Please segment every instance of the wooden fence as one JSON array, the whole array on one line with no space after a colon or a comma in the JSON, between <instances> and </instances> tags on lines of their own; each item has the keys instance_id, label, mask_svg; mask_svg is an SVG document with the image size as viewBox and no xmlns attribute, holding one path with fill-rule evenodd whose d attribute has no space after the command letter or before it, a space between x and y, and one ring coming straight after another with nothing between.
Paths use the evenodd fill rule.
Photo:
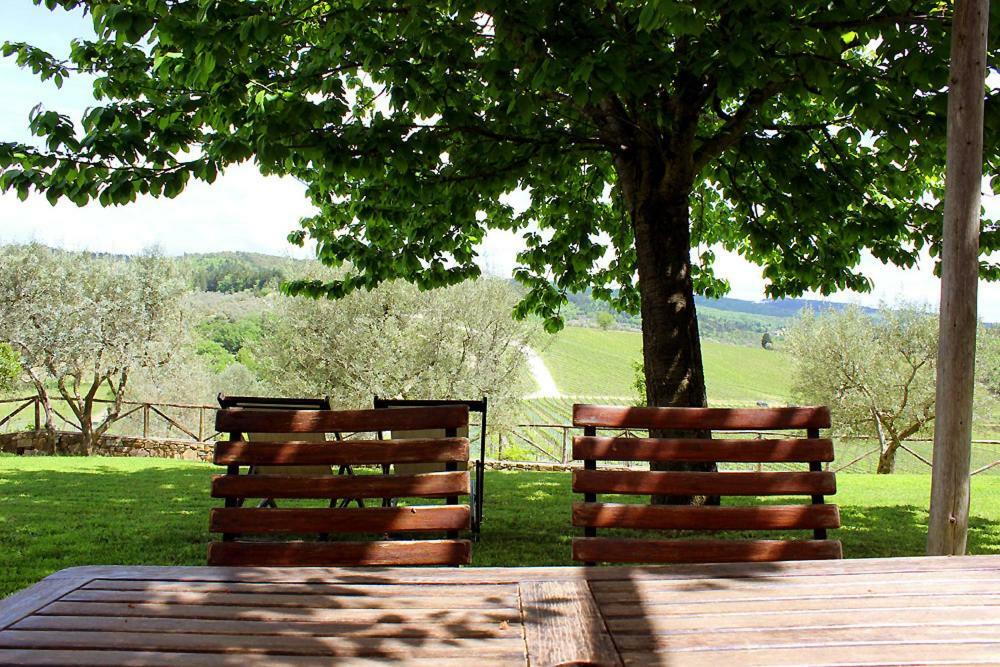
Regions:
<instances>
[{"instance_id":1,"label":"wooden fence","mask_svg":"<svg viewBox=\"0 0 1000 667\"><path fill-rule=\"evenodd\" d=\"M221 435L214 430L214 414L218 406L180 403L124 401L121 415L111 429L110 434L148 438L155 437L198 442L209 442ZM582 429L568 424L538 423L523 423L502 434L488 437L488 458L515 462L567 464L572 461L572 435L582 434ZM0 419L0 430L42 430L43 412L40 399L36 396L0 400L0 406L14 404L13 410ZM973 441L974 452L979 448L981 463L973 468L972 475L993 471L1000 474L1000 440L977 439ZM879 453L879 448L863 447L861 453L853 452L844 460L839 459L827 468L836 472L851 472ZM933 465L929 457L917 451L916 446L933 442L928 438L910 438L900 449L929 470ZM54 405L57 428L65 426L78 431L80 426ZM835 440L851 449L850 443L870 443L872 439L862 436L835 436ZM747 431L716 431L754 438L774 437L774 433ZM646 432L631 430L608 433L616 437L643 437ZM96 403L109 404L110 400L96 399ZM470 433L470 437L477 438L478 434ZM61 398L53 404L63 404Z\"/></svg>"},{"instance_id":2,"label":"wooden fence","mask_svg":"<svg viewBox=\"0 0 1000 667\"><path fill-rule=\"evenodd\" d=\"M217 406L162 402L147 402L123 401L121 413L109 433L147 438L152 437L167 437L171 439L209 442L220 434L214 430L214 417ZM0 427L8 430L42 430L44 412L40 399L36 396L19 398L0 399L0 405L15 403L14 409L0 420ZM79 422L75 420L62 399L52 399L57 428L68 427L72 430L79 430ZM14 420L17 416L27 410L33 418L26 424ZM114 402L106 399L94 399L97 404L110 404ZM185 414L185 418L171 412ZM22 423L22 428L15 428L18 423Z\"/></svg>"}]
</instances>

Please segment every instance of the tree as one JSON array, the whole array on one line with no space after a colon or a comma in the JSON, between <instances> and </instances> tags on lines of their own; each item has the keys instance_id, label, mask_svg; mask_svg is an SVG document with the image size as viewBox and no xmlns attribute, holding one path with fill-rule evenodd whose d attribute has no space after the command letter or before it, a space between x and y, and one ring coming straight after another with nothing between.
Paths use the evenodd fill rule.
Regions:
<instances>
[{"instance_id":1,"label":"tree","mask_svg":"<svg viewBox=\"0 0 1000 667\"><path fill-rule=\"evenodd\" d=\"M442 290L424 292L402 281L384 284L372 290L354 292L338 301L286 298L277 303L273 314L265 318L262 339L249 344L263 379L285 395L330 395L337 406L345 408L369 408L374 396L411 399L430 398L466 399L489 396L491 428L509 420L517 398L523 393L526 366L524 351L532 328L511 319L510 310L517 299L516 291L502 281L482 279Z\"/></svg>"},{"instance_id":2,"label":"tree","mask_svg":"<svg viewBox=\"0 0 1000 667\"><path fill-rule=\"evenodd\" d=\"M1000 400L1000 328L995 327L981 327L977 336L976 370L979 382L992 397Z\"/></svg>"},{"instance_id":3,"label":"tree","mask_svg":"<svg viewBox=\"0 0 1000 667\"><path fill-rule=\"evenodd\" d=\"M180 299L183 287L173 276L170 263L152 253L122 262L96 258L88 255L57 252L37 245L7 247L0 254L0 340L18 352L23 370L38 394L44 413L46 431L55 431L55 413L50 393L53 384L69 408L81 433L78 453L89 454L95 442L118 420L131 372L141 368L155 368L168 360L181 333ZM110 394L111 401L102 416L94 413L101 391Z\"/></svg>"},{"instance_id":4,"label":"tree","mask_svg":"<svg viewBox=\"0 0 1000 667\"><path fill-rule=\"evenodd\" d=\"M560 306L571 292L588 288L618 311L641 312L647 404L704 406L706 398L694 292L718 296L729 286L713 275L710 249L692 261L691 248L721 245L764 267L771 297L871 287L856 268L865 248L883 262L912 267L923 249L939 250L950 4L926 0L882 0L866 3L763 3L746 0L655 1L383 2L288 0L171 2L156 0L44 0L46 7L89 8L98 38L75 42L66 62L25 43L7 44L4 51L55 84L78 71L93 75L101 104L87 111L79 134L69 118L47 109L34 113L29 124L45 146L8 143L0 146L0 188L83 203L124 204L143 194L173 197L193 178L211 182L228 165L253 159L264 174L287 174L304 181L317 210L290 239L300 244L311 238L323 263L352 267L335 279L292 283L294 293L337 297L399 278L427 287L450 285L480 275L476 248L490 228L521 232L528 243L514 276L528 288L514 313L542 315L551 330L561 327ZM980 238L984 256L1000 247L1000 227L989 223ZM1000 144L1000 123L988 122L986 145ZM525 209L514 209L509 196L520 189L528 199ZM982 275L995 280L1000 266L985 259ZM997 92L989 91L987 117L996 119ZM987 172L998 171L1000 152L987 155ZM1000 12L993 13L993 34L1000 32ZM998 50L989 50L989 65L996 68Z\"/></svg>"},{"instance_id":5,"label":"tree","mask_svg":"<svg viewBox=\"0 0 1000 667\"><path fill-rule=\"evenodd\" d=\"M904 306L897 309L881 308L877 318L870 317L854 306L839 313L833 310L817 315L808 310L795 321L789 331L786 346L796 362L793 389L796 398L806 403L830 406L834 416L834 427L842 433L875 437L879 443L878 473L893 473L897 451L906 439L922 431L935 417L935 372L938 338L936 317L912 306Z\"/></svg>"},{"instance_id":6,"label":"tree","mask_svg":"<svg viewBox=\"0 0 1000 667\"><path fill-rule=\"evenodd\" d=\"M608 331L615 323L615 318L613 314L607 311L600 311L595 314L595 319L599 327L603 330Z\"/></svg>"},{"instance_id":7,"label":"tree","mask_svg":"<svg viewBox=\"0 0 1000 667\"><path fill-rule=\"evenodd\" d=\"M769 332L764 332L761 337L760 343L762 348L766 350L769 350L773 348L773 338Z\"/></svg>"},{"instance_id":8,"label":"tree","mask_svg":"<svg viewBox=\"0 0 1000 667\"><path fill-rule=\"evenodd\" d=\"M0 343L0 392L5 392L10 390L15 386L21 375L22 371L19 358L16 352L8 345L4 343Z\"/></svg>"}]
</instances>

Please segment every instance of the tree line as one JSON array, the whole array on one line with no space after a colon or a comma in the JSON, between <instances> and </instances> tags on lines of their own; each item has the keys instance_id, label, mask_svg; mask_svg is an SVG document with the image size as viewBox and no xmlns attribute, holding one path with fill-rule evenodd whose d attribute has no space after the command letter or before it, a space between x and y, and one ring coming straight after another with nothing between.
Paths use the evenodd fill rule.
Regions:
<instances>
[{"instance_id":1,"label":"tree line","mask_svg":"<svg viewBox=\"0 0 1000 667\"><path fill-rule=\"evenodd\" d=\"M64 402L71 413L65 416L81 434L72 451L85 454L122 417L124 400L210 402L219 391L231 394L329 395L337 407L367 407L375 395L392 398L491 398L492 428L499 429L512 420L513 405L524 390L524 352L534 332L533 324L512 320L510 313L519 296L508 282L484 279L449 289L425 292L403 282L387 283L336 302L291 297L272 291L263 295L251 291L223 294L191 290L187 262L150 253L129 259L56 251L36 244L0 248L0 365L9 383L20 381L35 390L44 413L43 428L53 434L58 426L56 401ZM306 263L303 276L320 280L330 270Z\"/></svg>"}]
</instances>

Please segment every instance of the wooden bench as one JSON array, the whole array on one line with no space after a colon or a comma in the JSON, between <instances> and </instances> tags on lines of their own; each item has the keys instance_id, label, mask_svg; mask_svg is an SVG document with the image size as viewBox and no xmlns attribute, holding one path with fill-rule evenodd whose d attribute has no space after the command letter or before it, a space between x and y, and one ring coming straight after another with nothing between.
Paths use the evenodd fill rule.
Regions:
<instances>
[{"instance_id":1,"label":"wooden bench","mask_svg":"<svg viewBox=\"0 0 1000 667\"><path fill-rule=\"evenodd\" d=\"M470 507L459 503L459 497L470 493L469 472L457 468L469 460L469 440L453 436L468 423L468 407L460 406L351 411L305 410L267 412L236 408L217 411L216 430L220 432L292 433L377 433L396 430L443 429L446 437L417 440L345 440L327 445L307 442L252 442L233 440L216 443L214 464L227 466L227 474L212 477L212 496L226 500L226 507L211 510L210 531L222 533L222 541L209 544L209 565L268 566L402 565L457 565L471 562L471 543L457 535L470 527ZM445 472L406 475L360 474L349 476L294 476L274 474L241 474L241 466L374 466L426 462L445 462ZM340 498L387 498L444 498L446 504L356 508L330 507L238 507L239 498L260 498L330 500ZM373 539L354 541L291 541L287 536L307 534L349 534L403 537L410 533L441 534L444 539Z\"/></svg>"},{"instance_id":2,"label":"wooden bench","mask_svg":"<svg viewBox=\"0 0 1000 667\"><path fill-rule=\"evenodd\" d=\"M836 493L834 473L822 471L822 463L834 460L832 440L820 438L819 429L830 427L830 411L824 407L755 409L686 408L663 408L574 405L573 425L584 428L584 436L573 437L573 459L584 461L584 469L573 471L572 491L584 494L584 502L573 503L572 525L584 528L584 538L573 538L573 559L589 563L612 562L690 563L826 559L843 557L840 541L827 539L826 531L840 526L838 507L825 503L824 497ZM598 494L720 496L809 496L812 504L790 505L730 506L657 505L598 502ZM761 530L812 530L812 539L653 539L597 537L598 528L653 530L736 531ZM597 469L598 461L641 462L687 462L808 463L808 471L684 472ZM806 438L777 437L773 439L633 438L597 436L597 429L669 431L742 430L806 430Z\"/></svg>"}]
</instances>

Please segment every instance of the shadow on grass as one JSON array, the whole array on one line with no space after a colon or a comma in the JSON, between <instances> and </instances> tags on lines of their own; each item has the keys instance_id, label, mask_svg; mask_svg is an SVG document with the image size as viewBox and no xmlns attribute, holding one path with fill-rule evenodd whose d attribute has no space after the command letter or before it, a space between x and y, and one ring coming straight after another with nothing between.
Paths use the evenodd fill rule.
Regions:
<instances>
[{"instance_id":1,"label":"shadow on grass","mask_svg":"<svg viewBox=\"0 0 1000 667\"><path fill-rule=\"evenodd\" d=\"M928 513L926 509L911 505L892 505L888 506L844 506L840 507L842 528L831 532L831 536L843 542L845 558L920 556L926 553ZM978 554L1000 554L1000 522L977 516L970 516L967 553Z\"/></svg>"}]
</instances>

